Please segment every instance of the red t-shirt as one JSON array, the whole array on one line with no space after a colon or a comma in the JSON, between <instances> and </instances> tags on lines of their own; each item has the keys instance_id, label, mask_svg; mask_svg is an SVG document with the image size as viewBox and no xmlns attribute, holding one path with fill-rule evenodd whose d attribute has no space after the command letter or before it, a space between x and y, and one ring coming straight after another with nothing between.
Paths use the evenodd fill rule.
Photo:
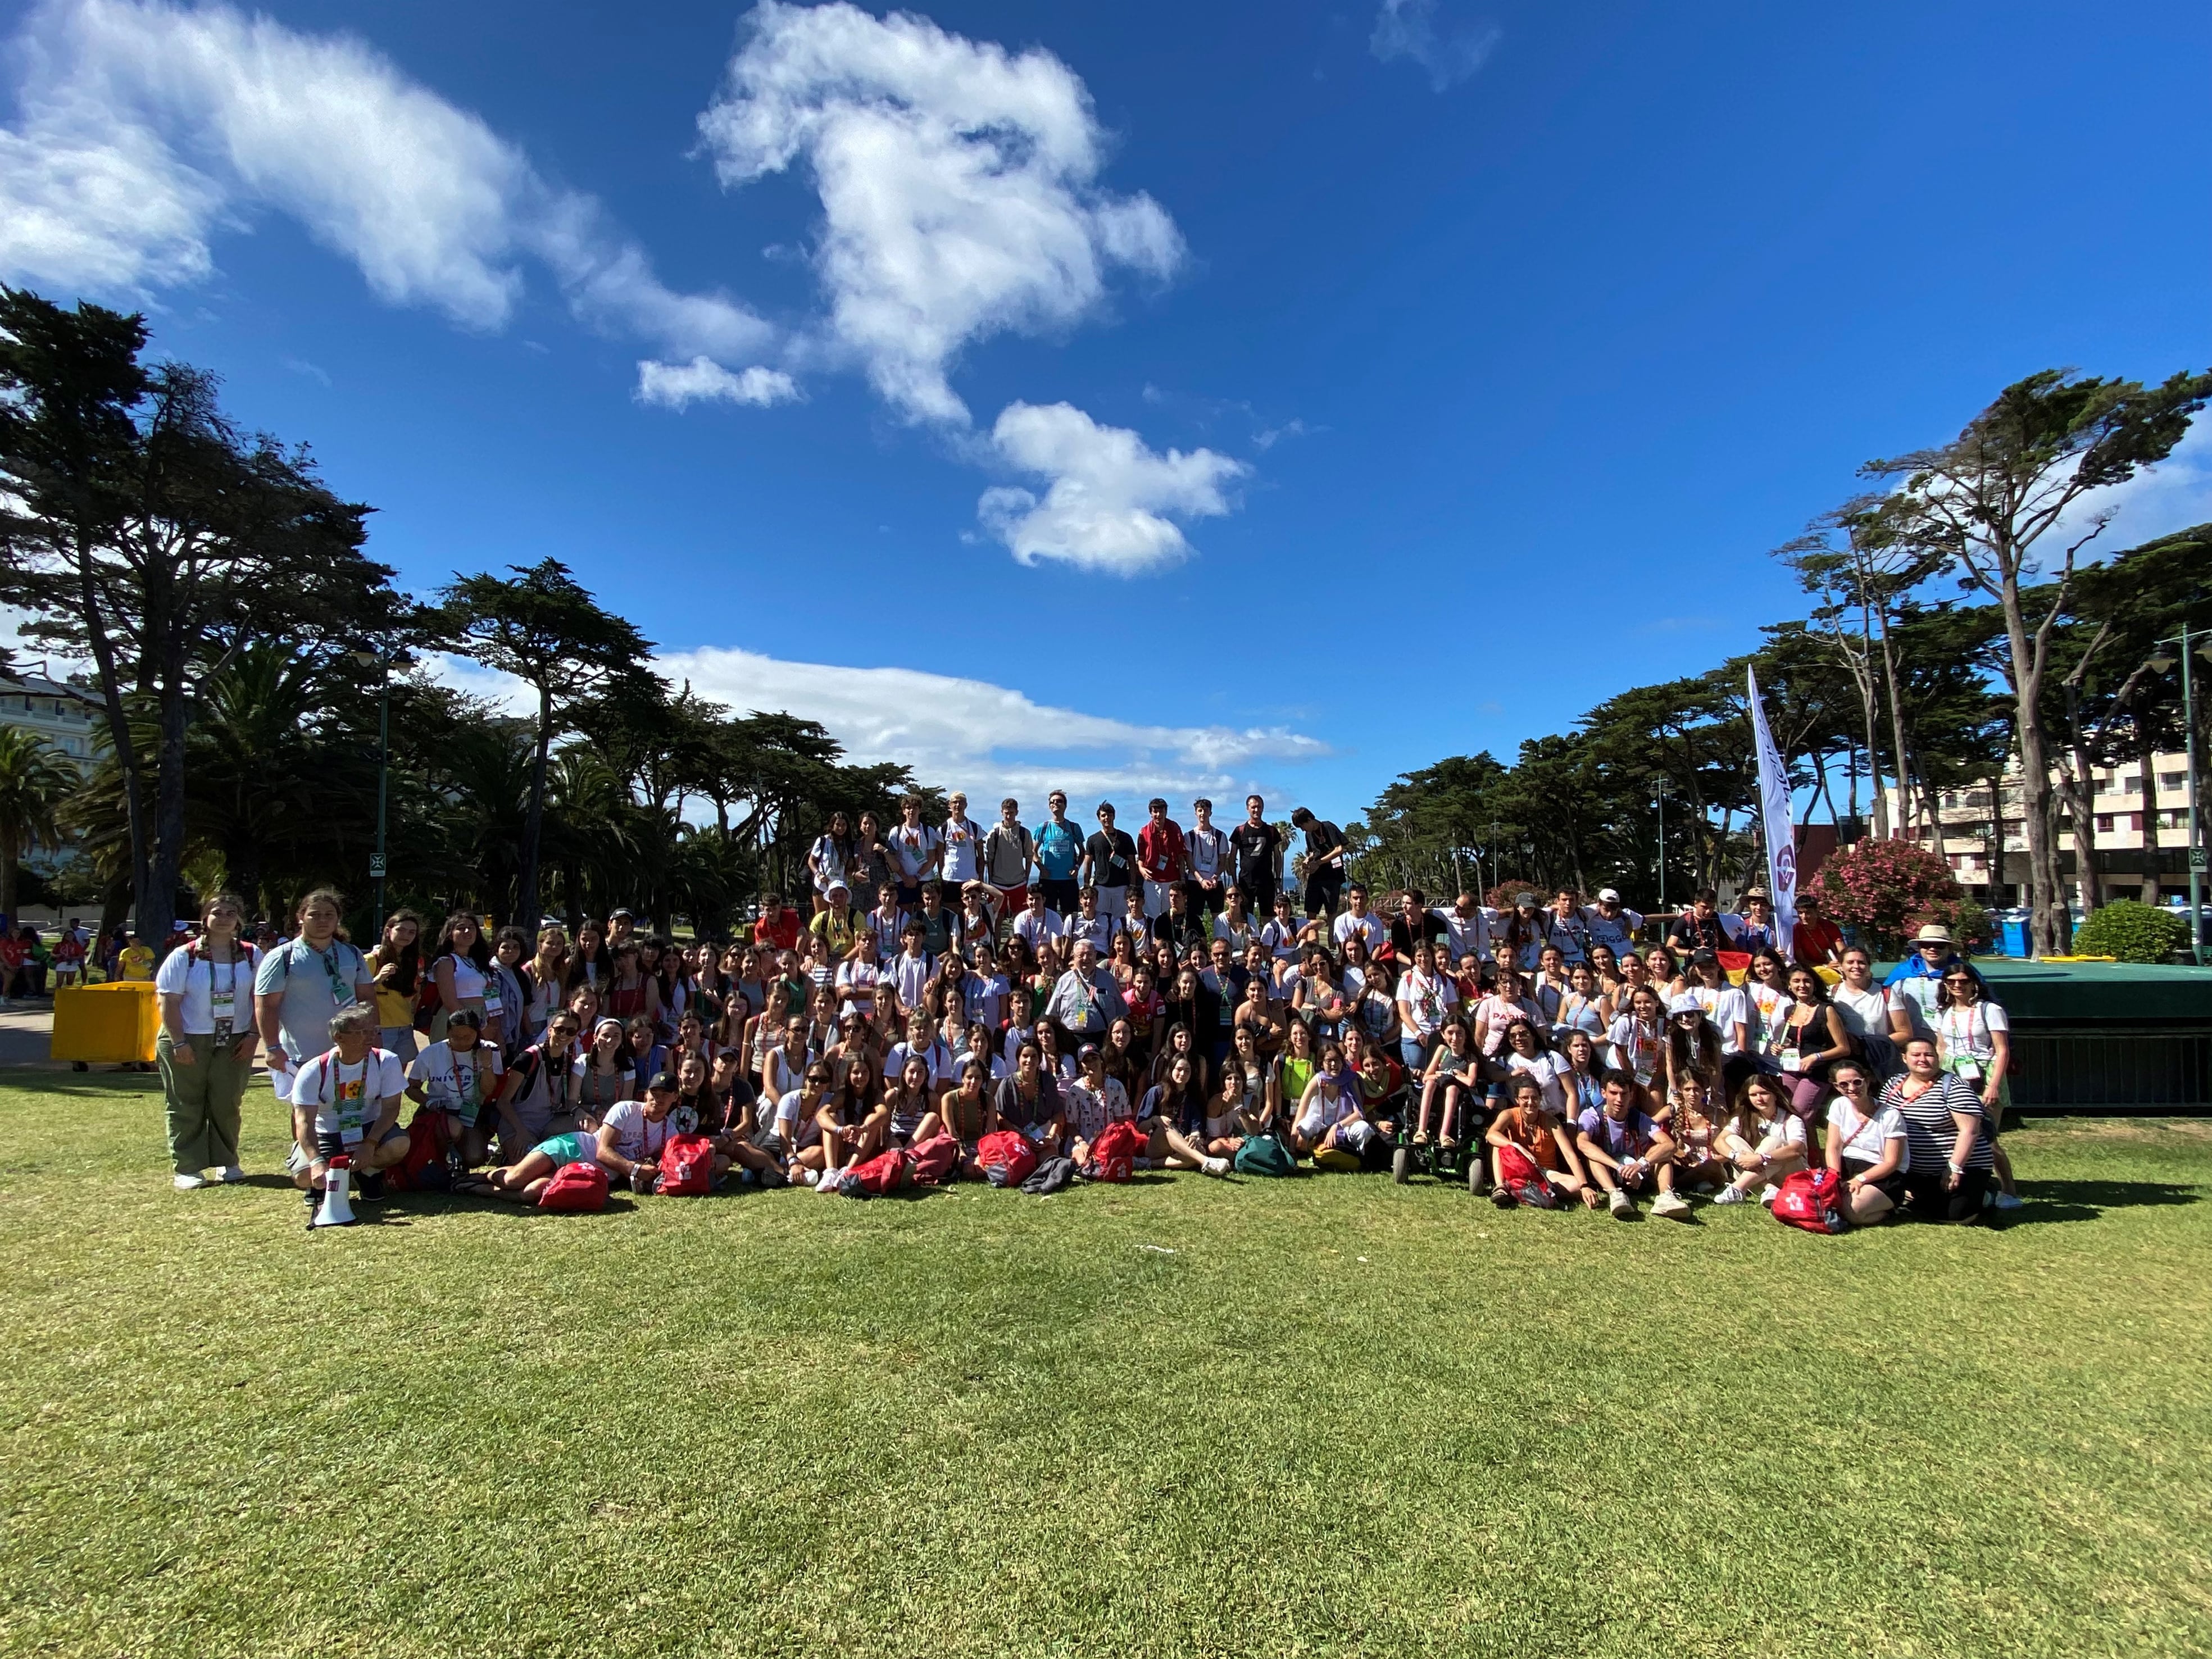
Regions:
<instances>
[{"instance_id":1,"label":"red t-shirt","mask_svg":"<svg viewBox=\"0 0 2212 1659\"><path fill-rule=\"evenodd\" d=\"M796 909L786 907L780 913L777 921L772 925L764 918L756 921L753 932L756 945L772 944L779 950L796 949L801 929L800 919Z\"/></svg>"},{"instance_id":2,"label":"red t-shirt","mask_svg":"<svg viewBox=\"0 0 2212 1659\"><path fill-rule=\"evenodd\" d=\"M1808 919L1801 916L1796 921L1792 933L1793 954L1799 963L1814 967L1829 963L1831 952L1840 948L1842 939L1840 931L1832 922L1820 919Z\"/></svg>"},{"instance_id":3,"label":"red t-shirt","mask_svg":"<svg viewBox=\"0 0 2212 1659\"><path fill-rule=\"evenodd\" d=\"M1156 826L1148 817L1137 834L1139 865L1145 876L1154 882L1163 882L1179 877L1186 854L1182 831L1172 820Z\"/></svg>"},{"instance_id":4,"label":"red t-shirt","mask_svg":"<svg viewBox=\"0 0 2212 1659\"><path fill-rule=\"evenodd\" d=\"M0 963L11 969L22 966L28 954L27 947L19 937L0 937Z\"/></svg>"}]
</instances>

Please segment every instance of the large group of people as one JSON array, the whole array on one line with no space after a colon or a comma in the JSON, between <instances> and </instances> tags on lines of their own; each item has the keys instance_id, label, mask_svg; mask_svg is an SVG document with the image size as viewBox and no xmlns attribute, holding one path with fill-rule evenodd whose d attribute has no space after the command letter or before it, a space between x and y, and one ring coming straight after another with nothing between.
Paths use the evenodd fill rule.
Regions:
<instances>
[{"instance_id":1,"label":"large group of people","mask_svg":"<svg viewBox=\"0 0 2212 1659\"><path fill-rule=\"evenodd\" d=\"M2017 1200L1999 1141L2011 1054L2005 1014L1942 927L1923 928L1913 956L1886 978L1806 900L1785 958L1763 893L1723 912L1710 891L1658 929L1613 891L1375 896L1348 876L1340 830L1301 808L1295 856L1255 794L1229 830L1200 799L1187 829L1156 799L1133 836L1105 805L1086 834L1056 791L1034 828L1010 798L986 826L954 794L939 824L910 796L895 824L835 813L808 855L805 905L769 892L740 939L678 941L651 933L630 911L526 931L398 910L365 946L346 937L337 893L307 893L284 936L249 939L241 904L222 894L155 969L171 1151L179 1189L240 1179L239 1111L258 1050L292 1120L291 1176L311 1206L342 1158L355 1199L374 1203L402 1169L456 1192L530 1203L574 1164L649 1194L672 1137L704 1138L717 1184L831 1188L886 1150L945 1147L949 1178L980 1176L985 1139L1016 1132L1038 1157L1085 1169L1109 1139L1149 1165L1223 1177L1264 1145L1276 1168L1380 1169L1407 1151L1462 1167L1493 1201L1685 1217L1699 1194L1723 1206L1768 1200L1795 1170L1834 1170L1850 1221L1966 1220Z\"/></svg>"}]
</instances>

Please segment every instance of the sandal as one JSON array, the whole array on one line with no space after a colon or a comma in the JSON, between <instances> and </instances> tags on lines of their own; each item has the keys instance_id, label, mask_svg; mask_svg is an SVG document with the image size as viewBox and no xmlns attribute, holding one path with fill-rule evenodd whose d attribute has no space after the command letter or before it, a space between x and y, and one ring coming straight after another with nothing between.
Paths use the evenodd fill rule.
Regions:
<instances>
[{"instance_id":1,"label":"sandal","mask_svg":"<svg viewBox=\"0 0 2212 1659\"><path fill-rule=\"evenodd\" d=\"M477 1176L470 1176L451 1182L449 1191L455 1194L477 1198L496 1198L502 1195L501 1191L489 1180Z\"/></svg>"}]
</instances>

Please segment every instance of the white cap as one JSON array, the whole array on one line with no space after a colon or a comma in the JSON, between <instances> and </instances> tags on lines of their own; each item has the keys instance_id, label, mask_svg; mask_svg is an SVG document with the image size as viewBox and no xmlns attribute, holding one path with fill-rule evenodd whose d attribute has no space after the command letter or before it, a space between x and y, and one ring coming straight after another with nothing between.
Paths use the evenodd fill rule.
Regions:
<instances>
[{"instance_id":1,"label":"white cap","mask_svg":"<svg viewBox=\"0 0 2212 1659\"><path fill-rule=\"evenodd\" d=\"M1601 889L1597 896L1599 902L1617 903L1621 902L1619 890L1610 888Z\"/></svg>"},{"instance_id":2,"label":"white cap","mask_svg":"<svg viewBox=\"0 0 2212 1659\"><path fill-rule=\"evenodd\" d=\"M1667 1011L1669 1017L1687 1013L1704 1013L1703 1005L1694 996L1685 994L1676 996L1669 1000Z\"/></svg>"}]
</instances>

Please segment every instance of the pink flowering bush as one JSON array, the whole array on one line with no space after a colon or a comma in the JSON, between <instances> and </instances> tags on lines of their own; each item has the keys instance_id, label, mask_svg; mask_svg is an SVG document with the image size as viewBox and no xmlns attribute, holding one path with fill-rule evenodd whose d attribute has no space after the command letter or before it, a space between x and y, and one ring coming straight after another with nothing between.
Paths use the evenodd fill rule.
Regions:
<instances>
[{"instance_id":1,"label":"pink flowering bush","mask_svg":"<svg viewBox=\"0 0 2212 1659\"><path fill-rule=\"evenodd\" d=\"M1957 939L1960 925L1978 928L1986 942L1987 921L1979 907L1966 900L1946 862L1929 850L1905 841L1864 837L1825 860L1814 884L1827 915L1856 929L1863 941L1881 956L1899 956L1911 934L1926 921L1939 921L1952 927Z\"/></svg>"}]
</instances>

